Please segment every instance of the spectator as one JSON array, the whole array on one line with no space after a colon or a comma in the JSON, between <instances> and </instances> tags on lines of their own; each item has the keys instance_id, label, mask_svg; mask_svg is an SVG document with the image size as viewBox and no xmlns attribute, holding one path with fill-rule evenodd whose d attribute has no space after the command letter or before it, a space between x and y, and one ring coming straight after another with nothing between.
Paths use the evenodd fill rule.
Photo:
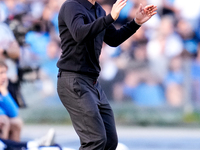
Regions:
<instances>
[{"instance_id":1,"label":"spectator","mask_svg":"<svg viewBox=\"0 0 200 150\"><path fill-rule=\"evenodd\" d=\"M163 89L159 79L152 73L151 72L150 70L146 69L142 71L140 84L136 87L135 92L134 99L134 103L140 106L161 106L165 104L165 98Z\"/></svg>"},{"instance_id":2,"label":"spectator","mask_svg":"<svg viewBox=\"0 0 200 150\"><path fill-rule=\"evenodd\" d=\"M8 71L7 73L9 81L9 89L11 94L17 103L20 107L24 107L25 105L25 104L21 96L20 89L20 87L18 75L18 63L20 56L20 48L18 43L13 33L9 27L6 23L2 22L1 17L1 13L0 16L0 60L2 60L6 63L8 67Z\"/></svg>"},{"instance_id":3,"label":"spectator","mask_svg":"<svg viewBox=\"0 0 200 150\"><path fill-rule=\"evenodd\" d=\"M163 89L158 78L157 80L155 75L154 75L146 68L141 69L139 66L139 69L135 69L131 71L127 72L126 76L125 77L124 82L121 86L117 85L117 83L115 87L115 92L118 92L120 87L123 92L122 94L125 96L119 95L120 93L116 93L117 97L116 98L119 102L119 98L134 101L132 102L138 106L160 106L165 104L165 99Z\"/></svg>"},{"instance_id":4,"label":"spectator","mask_svg":"<svg viewBox=\"0 0 200 150\"><path fill-rule=\"evenodd\" d=\"M183 62L181 56L177 56L172 58L169 64L169 70L167 74L164 82L165 84L165 91L167 101L170 106L176 106L174 107L181 106L183 103L183 69Z\"/></svg>"},{"instance_id":5,"label":"spectator","mask_svg":"<svg viewBox=\"0 0 200 150\"><path fill-rule=\"evenodd\" d=\"M18 115L19 111L18 107L8 90L8 83L7 72L8 68L5 63L1 61L0 64L0 117L2 114L2 116L5 121L3 122L6 122L5 124L10 127L8 131L6 127L6 131L2 131L5 139L10 139L15 141L19 141L20 140L20 136L22 125L22 121L19 117ZM7 124L7 122L8 122L4 116L10 117L9 118L9 124ZM4 128L5 127L1 128L4 129Z\"/></svg>"},{"instance_id":6,"label":"spectator","mask_svg":"<svg viewBox=\"0 0 200 150\"><path fill-rule=\"evenodd\" d=\"M51 14L49 19L52 23L54 27L54 31L57 36L57 40L59 41L59 32L58 29L59 31L58 26L58 20L57 22L58 18L58 14L60 7L60 2L58 1L53 0L49 0L47 4L50 10L51 10ZM60 1L63 2L61 1L65 2L63 0Z\"/></svg>"},{"instance_id":7,"label":"spectator","mask_svg":"<svg viewBox=\"0 0 200 150\"><path fill-rule=\"evenodd\" d=\"M114 98L119 101L119 100L122 101L134 101L135 97L135 93L136 89L139 84L140 80L140 71L136 69L130 69L132 70L127 70L126 75L125 73L125 77L123 81L119 87L119 84L115 84L114 90L114 94L115 94L117 95L113 95L117 97ZM121 93L117 91L122 90L123 92ZM119 95L119 94L123 94L124 95Z\"/></svg>"},{"instance_id":8,"label":"spectator","mask_svg":"<svg viewBox=\"0 0 200 150\"><path fill-rule=\"evenodd\" d=\"M18 44L12 32L8 26L8 25L2 22L0 22L0 59L5 61L8 65L8 73L9 79L10 79L12 83L16 83L18 79L17 70L17 61L19 58L20 53L20 49Z\"/></svg>"},{"instance_id":9,"label":"spectator","mask_svg":"<svg viewBox=\"0 0 200 150\"><path fill-rule=\"evenodd\" d=\"M191 71L192 87L192 101L193 99L192 103L195 105L200 105L200 43L198 44L197 55L193 61L192 59Z\"/></svg>"},{"instance_id":10,"label":"spectator","mask_svg":"<svg viewBox=\"0 0 200 150\"><path fill-rule=\"evenodd\" d=\"M54 129L50 129L47 134L37 139L28 141L26 142L17 142L12 140L8 140L0 138L0 149L3 150L22 150L24 149L29 150L38 149L40 146L43 150L46 146L46 148L54 148L59 146L52 147L50 147L54 145L54 141L55 133Z\"/></svg>"},{"instance_id":11,"label":"spectator","mask_svg":"<svg viewBox=\"0 0 200 150\"><path fill-rule=\"evenodd\" d=\"M184 50L185 50L189 53L193 55L196 53L197 53L198 39L196 34L194 28L192 28L192 26L187 20L183 19L179 19L177 23L177 32L180 36L182 40L184 48Z\"/></svg>"},{"instance_id":12,"label":"spectator","mask_svg":"<svg viewBox=\"0 0 200 150\"><path fill-rule=\"evenodd\" d=\"M21 13L23 10L22 6L21 8L22 4L21 6L18 1L14 0L3 0L1 3L2 9L3 7L3 12L5 16L4 15L5 19L4 17L5 21L7 19L12 19L14 15L15 16L17 14Z\"/></svg>"},{"instance_id":13,"label":"spectator","mask_svg":"<svg viewBox=\"0 0 200 150\"><path fill-rule=\"evenodd\" d=\"M160 79L164 79L165 76L167 72L167 68L168 62L169 59L178 55L182 53L183 49L183 45L181 37L175 32L174 21L172 17L170 16L164 16L162 19L157 32L155 33L154 38L151 39L147 44L147 56L150 63L150 66L152 70L155 74L158 74Z\"/></svg>"},{"instance_id":14,"label":"spectator","mask_svg":"<svg viewBox=\"0 0 200 150\"><path fill-rule=\"evenodd\" d=\"M198 24L198 19L200 16L200 1L190 0L191 1L185 0L174 0L174 4L173 2L175 8L177 9L176 14L176 18L179 19L183 18L185 20L190 23L195 30L198 29L199 29Z\"/></svg>"},{"instance_id":15,"label":"spectator","mask_svg":"<svg viewBox=\"0 0 200 150\"><path fill-rule=\"evenodd\" d=\"M173 15L175 18L175 14L177 10L175 6L174 5L174 1L176 0L162 0L163 2L163 8L161 10L161 15Z\"/></svg>"},{"instance_id":16,"label":"spectator","mask_svg":"<svg viewBox=\"0 0 200 150\"><path fill-rule=\"evenodd\" d=\"M44 98L44 102L50 104L53 102L53 104L60 102L55 88L57 83L57 73L58 69L55 65L60 55L61 51L59 47L59 43L56 42L58 41L52 41L50 42L49 43L47 47L46 56L46 57L42 58L45 60L41 63L40 70L40 76L42 87L42 91L41 89L43 100Z\"/></svg>"},{"instance_id":17,"label":"spectator","mask_svg":"<svg viewBox=\"0 0 200 150\"><path fill-rule=\"evenodd\" d=\"M29 46L30 44L30 50L35 59L34 61L38 63L36 64L39 65L42 63L44 57L46 56L46 52L47 46L50 41L50 33L48 31L44 31L42 27L44 26L38 21L39 22L35 23L33 30L30 30L30 31L26 33L25 37L25 41Z\"/></svg>"},{"instance_id":18,"label":"spectator","mask_svg":"<svg viewBox=\"0 0 200 150\"><path fill-rule=\"evenodd\" d=\"M147 53L146 48L146 41L138 43L140 42L138 41L137 45L136 43L133 49L131 49L131 53L130 54L131 58L129 62L129 67L127 68L134 67L147 68L148 66L148 61L146 51Z\"/></svg>"},{"instance_id":19,"label":"spectator","mask_svg":"<svg viewBox=\"0 0 200 150\"><path fill-rule=\"evenodd\" d=\"M4 139L8 139L9 135L10 125L9 117L5 116L7 115L0 114L0 138Z\"/></svg>"},{"instance_id":20,"label":"spectator","mask_svg":"<svg viewBox=\"0 0 200 150\"><path fill-rule=\"evenodd\" d=\"M49 1L46 5L43 6L42 12L40 17L31 21L34 25L33 26L25 35L25 42L28 46L29 44L29 52L32 56L33 59L34 57L34 62L36 62L35 66L39 66L43 64L47 55L47 51L49 43L50 43L53 41L60 42L57 31L57 25L55 20L57 20L58 12L57 13L58 6L58 2L53 1ZM57 5L53 5L56 4L57 4Z\"/></svg>"}]
</instances>

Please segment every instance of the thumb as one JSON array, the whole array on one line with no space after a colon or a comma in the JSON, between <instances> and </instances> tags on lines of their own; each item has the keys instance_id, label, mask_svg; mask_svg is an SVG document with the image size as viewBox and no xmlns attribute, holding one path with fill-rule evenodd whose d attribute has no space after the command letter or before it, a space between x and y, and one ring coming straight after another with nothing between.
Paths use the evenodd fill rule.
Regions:
<instances>
[{"instance_id":1,"label":"thumb","mask_svg":"<svg viewBox=\"0 0 200 150\"><path fill-rule=\"evenodd\" d=\"M143 6L140 2L139 11L142 12L143 8Z\"/></svg>"}]
</instances>

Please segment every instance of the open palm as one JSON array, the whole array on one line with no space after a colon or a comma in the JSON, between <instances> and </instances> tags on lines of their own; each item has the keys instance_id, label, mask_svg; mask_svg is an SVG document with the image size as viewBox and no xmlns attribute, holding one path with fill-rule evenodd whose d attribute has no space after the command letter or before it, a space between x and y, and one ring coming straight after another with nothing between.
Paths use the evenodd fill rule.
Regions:
<instances>
[{"instance_id":1,"label":"open palm","mask_svg":"<svg viewBox=\"0 0 200 150\"><path fill-rule=\"evenodd\" d=\"M140 4L140 6L138 10L136 11L135 22L140 25L141 25L147 21L154 15L158 12L155 11L157 10L157 6L153 5L148 5L143 8L142 4Z\"/></svg>"}]
</instances>

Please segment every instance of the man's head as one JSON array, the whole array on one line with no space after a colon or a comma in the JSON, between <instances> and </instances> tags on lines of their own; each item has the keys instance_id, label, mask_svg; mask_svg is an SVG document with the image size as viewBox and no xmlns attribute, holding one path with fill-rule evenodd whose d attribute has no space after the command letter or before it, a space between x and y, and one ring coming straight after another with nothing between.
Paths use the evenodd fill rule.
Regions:
<instances>
[{"instance_id":1,"label":"man's head","mask_svg":"<svg viewBox=\"0 0 200 150\"><path fill-rule=\"evenodd\" d=\"M8 68L6 64L2 61L0 61L0 86L4 84L7 80L7 70Z\"/></svg>"}]
</instances>

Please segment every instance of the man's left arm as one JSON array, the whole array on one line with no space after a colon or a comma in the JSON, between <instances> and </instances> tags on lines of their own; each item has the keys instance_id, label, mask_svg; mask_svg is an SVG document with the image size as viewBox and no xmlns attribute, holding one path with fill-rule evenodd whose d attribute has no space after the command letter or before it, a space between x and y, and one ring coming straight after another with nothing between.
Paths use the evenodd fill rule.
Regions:
<instances>
[{"instance_id":1,"label":"man's left arm","mask_svg":"<svg viewBox=\"0 0 200 150\"><path fill-rule=\"evenodd\" d=\"M130 22L129 22L124 25L119 29L117 30L114 26L113 24L109 26L106 30L106 32L104 38L104 42L110 46L115 47L116 47L122 43L135 33L140 27L140 25L136 24L134 20Z\"/></svg>"},{"instance_id":2,"label":"man's left arm","mask_svg":"<svg viewBox=\"0 0 200 150\"><path fill-rule=\"evenodd\" d=\"M140 6L136 12L135 17L132 21L127 23L120 28L121 29L115 30L117 29L113 26L115 25L110 25L106 30L105 36L104 38L104 42L109 45L115 47L121 44L122 43L135 33L139 28L142 24L149 20L152 16L156 14L157 7L153 5L148 5L144 7L143 7L141 3Z\"/></svg>"}]
</instances>

